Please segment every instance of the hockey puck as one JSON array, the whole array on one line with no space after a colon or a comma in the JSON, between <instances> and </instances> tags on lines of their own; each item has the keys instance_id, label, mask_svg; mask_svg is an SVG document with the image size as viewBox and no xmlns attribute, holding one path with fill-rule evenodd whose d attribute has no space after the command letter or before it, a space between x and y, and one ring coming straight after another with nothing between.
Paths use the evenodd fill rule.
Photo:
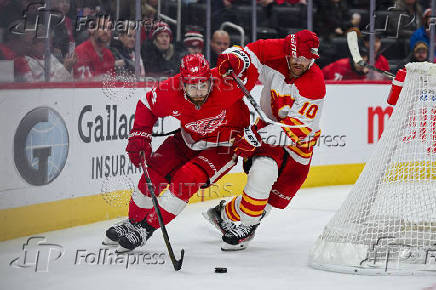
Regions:
<instances>
[{"instance_id":1,"label":"hockey puck","mask_svg":"<svg viewBox=\"0 0 436 290\"><path fill-rule=\"evenodd\" d=\"M227 273L227 268L223 267L215 267L215 273Z\"/></svg>"}]
</instances>

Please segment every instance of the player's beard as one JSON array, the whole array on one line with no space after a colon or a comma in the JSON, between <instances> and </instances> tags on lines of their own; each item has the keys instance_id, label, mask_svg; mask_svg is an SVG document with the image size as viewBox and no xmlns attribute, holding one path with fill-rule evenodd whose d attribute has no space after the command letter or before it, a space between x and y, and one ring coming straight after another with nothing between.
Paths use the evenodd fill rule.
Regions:
<instances>
[{"instance_id":1,"label":"player's beard","mask_svg":"<svg viewBox=\"0 0 436 290\"><path fill-rule=\"evenodd\" d=\"M107 45L108 41L106 41L103 37L99 36L96 37L96 42L101 45Z\"/></svg>"},{"instance_id":2,"label":"player's beard","mask_svg":"<svg viewBox=\"0 0 436 290\"><path fill-rule=\"evenodd\" d=\"M289 66L290 74L291 78L294 78L299 77L305 73L308 69L308 67L303 66L305 65L295 64L290 64Z\"/></svg>"},{"instance_id":3,"label":"player's beard","mask_svg":"<svg viewBox=\"0 0 436 290\"><path fill-rule=\"evenodd\" d=\"M193 103L196 108L198 109L206 102L209 95L209 93L205 95L200 97L196 97L195 99L191 97L191 96L186 93L186 97L189 101Z\"/></svg>"},{"instance_id":4,"label":"player's beard","mask_svg":"<svg viewBox=\"0 0 436 290\"><path fill-rule=\"evenodd\" d=\"M206 92L202 95L201 96L197 95L194 97L189 94L189 90L186 86L182 84L183 88L184 88L185 98L195 105L194 106L198 109L206 102L211 92L213 84L212 81L208 81L209 84L207 89Z\"/></svg>"},{"instance_id":5,"label":"player's beard","mask_svg":"<svg viewBox=\"0 0 436 290\"><path fill-rule=\"evenodd\" d=\"M296 62L293 61L290 57L291 56L287 56L286 58L287 66L288 64L289 76L291 78L297 78L303 75L310 67L310 65L306 65Z\"/></svg>"}]
</instances>

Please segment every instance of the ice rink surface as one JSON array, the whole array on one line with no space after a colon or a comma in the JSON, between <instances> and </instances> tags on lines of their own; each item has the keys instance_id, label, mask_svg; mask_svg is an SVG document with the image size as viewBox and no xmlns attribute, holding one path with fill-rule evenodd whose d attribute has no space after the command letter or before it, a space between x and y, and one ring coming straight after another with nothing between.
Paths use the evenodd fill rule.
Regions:
<instances>
[{"instance_id":1,"label":"ice rink surface","mask_svg":"<svg viewBox=\"0 0 436 290\"><path fill-rule=\"evenodd\" d=\"M101 244L106 228L117 220L108 221L35 235L44 238L31 240L26 248L27 257L25 261L23 247L30 237L25 237L0 243L0 290L17 289L52 290L102 289L106 290L133 289L259 289L275 290L280 289L348 289L393 289L397 290L408 289L436 289L436 276L362 276L342 274L315 270L308 266L308 254L315 240L348 193L352 186L336 186L301 190L293 200L290 207L284 210L275 210L262 223L248 249L238 252L221 252L220 247L220 235L201 215L202 211L217 204L218 200L189 205L181 215L167 227L177 257L182 247L186 251L182 271L175 272L167 255L160 231L156 231L145 247L136 251L128 257L130 264L126 268L127 255L114 259L113 249L103 247ZM213 273L216 266L228 268L228 273L222 274ZM39 249L39 261L35 259L37 251L33 250L30 244L34 244L34 249Z\"/></svg>"}]
</instances>

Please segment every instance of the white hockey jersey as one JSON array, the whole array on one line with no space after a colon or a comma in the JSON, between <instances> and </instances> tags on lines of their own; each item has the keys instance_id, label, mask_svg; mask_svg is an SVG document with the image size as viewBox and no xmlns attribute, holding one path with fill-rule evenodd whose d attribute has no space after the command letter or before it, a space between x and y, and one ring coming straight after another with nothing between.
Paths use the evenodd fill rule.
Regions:
<instances>
[{"instance_id":1,"label":"white hockey jersey","mask_svg":"<svg viewBox=\"0 0 436 290\"><path fill-rule=\"evenodd\" d=\"M286 128L271 124L263 124L258 131L264 143L276 146L284 146L286 150L294 160L302 164L309 164L313 153L313 147L317 142L321 133L319 122L323 106L325 94L325 84L323 74L319 67L315 64L299 78L289 78L289 71L285 56L285 39L269 39L261 40L248 44L244 49L249 55L259 74L259 79L264 86L262 90L260 104L264 112L272 119L285 124L301 126L300 128Z\"/></svg>"},{"instance_id":2,"label":"white hockey jersey","mask_svg":"<svg viewBox=\"0 0 436 290\"><path fill-rule=\"evenodd\" d=\"M31 75L28 75L26 81L33 82L43 82L45 79L44 69L45 65L45 60L29 56L25 56L25 60L26 60L31 71ZM72 76L59 61L52 53L50 56L50 81L54 82L72 81Z\"/></svg>"}]
</instances>

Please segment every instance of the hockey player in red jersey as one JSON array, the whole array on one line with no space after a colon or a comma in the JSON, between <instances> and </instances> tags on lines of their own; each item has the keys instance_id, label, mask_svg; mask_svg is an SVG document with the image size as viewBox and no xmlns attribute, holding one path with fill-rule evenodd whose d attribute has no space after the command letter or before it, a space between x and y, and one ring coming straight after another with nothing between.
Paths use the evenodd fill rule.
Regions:
<instances>
[{"instance_id":1,"label":"hockey player in red jersey","mask_svg":"<svg viewBox=\"0 0 436 290\"><path fill-rule=\"evenodd\" d=\"M260 105L265 113L270 119L294 127L285 127L259 120L253 125L245 129L244 133L234 146L236 155L245 157L244 168L248 174L248 179L243 192L229 202L222 201L219 205L208 210L204 216L223 233L223 250L242 250L253 237L262 217L272 208L285 208L306 179L312 158L313 148L320 135L319 122L325 95L325 85L323 75L320 69L313 61L318 58L319 41L316 34L307 30L302 30L283 39L259 40L244 47L257 71L257 76L264 86L261 93ZM223 56L216 66L226 68L232 67L230 60L235 57L230 53L227 58Z\"/></svg>"},{"instance_id":2,"label":"hockey player in red jersey","mask_svg":"<svg viewBox=\"0 0 436 290\"><path fill-rule=\"evenodd\" d=\"M157 195L162 194L157 198L165 225L174 219L185 207L190 197L201 188L206 188L228 172L238 162L231 148L235 135L250 124L250 116L248 108L243 101L243 94L231 78L220 75L217 68L210 70L208 63L201 54L186 55L182 60L179 74L157 85L137 103L134 125L130 133L126 150L132 163L136 166L140 166L143 151L149 174ZM104 243L109 244L119 243L121 250L131 250L143 244L159 226L157 215L152 205L151 197L143 174L136 190L132 195L129 205L129 219L108 229ZM173 116L181 121L180 131L173 136L167 138L156 151L152 154L151 141L152 128L158 117ZM248 76L247 87L252 89L257 79L249 76L257 71L250 63L248 56L244 54L245 58L235 60L241 64L236 71L242 77Z\"/></svg>"}]
</instances>

